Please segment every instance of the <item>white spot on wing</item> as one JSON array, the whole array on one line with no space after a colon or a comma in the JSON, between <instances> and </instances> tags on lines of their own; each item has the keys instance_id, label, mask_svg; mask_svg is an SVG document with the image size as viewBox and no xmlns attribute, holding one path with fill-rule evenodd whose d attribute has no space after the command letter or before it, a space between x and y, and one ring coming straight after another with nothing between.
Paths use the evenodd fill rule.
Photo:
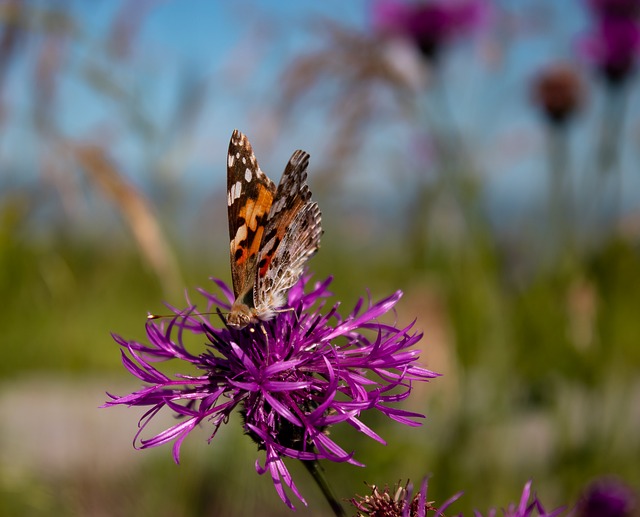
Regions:
<instances>
[{"instance_id":1,"label":"white spot on wing","mask_svg":"<svg viewBox=\"0 0 640 517\"><path fill-rule=\"evenodd\" d=\"M243 240L247 238L247 233L248 233L246 225L243 225L238 228L235 236L232 242L232 251L233 249L233 243L241 242Z\"/></svg>"},{"instance_id":2,"label":"white spot on wing","mask_svg":"<svg viewBox=\"0 0 640 517\"><path fill-rule=\"evenodd\" d=\"M228 157L228 167L232 167L234 163L235 160L233 155L229 154Z\"/></svg>"},{"instance_id":3,"label":"white spot on wing","mask_svg":"<svg viewBox=\"0 0 640 517\"><path fill-rule=\"evenodd\" d=\"M240 197L242 192L242 185L240 181L239 181L232 185L228 193L228 206L232 205L234 201Z\"/></svg>"},{"instance_id":4,"label":"white spot on wing","mask_svg":"<svg viewBox=\"0 0 640 517\"><path fill-rule=\"evenodd\" d=\"M252 171L248 168L246 168L245 173L245 180L248 184L251 180L253 175L252 176Z\"/></svg>"}]
</instances>

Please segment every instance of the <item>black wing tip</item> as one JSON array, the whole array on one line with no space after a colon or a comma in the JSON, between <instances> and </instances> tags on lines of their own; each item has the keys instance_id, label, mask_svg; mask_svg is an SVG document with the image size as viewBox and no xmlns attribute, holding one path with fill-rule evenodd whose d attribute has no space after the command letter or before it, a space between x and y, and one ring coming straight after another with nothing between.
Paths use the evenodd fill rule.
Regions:
<instances>
[{"instance_id":1,"label":"black wing tip","mask_svg":"<svg viewBox=\"0 0 640 517\"><path fill-rule=\"evenodd\" d=\"M239 129L234 129L231 136L230 141L230 147L236 147L246 145L250 146L249 141L245 134L238 130Z\"/></svg>"},{"instance_id":2,"label":"black wing tip","mask_svg":"<svg viewBox=\"0 0 640 517\"><path fill-rule=\"evenodd\" d=\"M289 164L293 167L298 168L303 170L307 168L310 160L310 155L305 151L299 149L294 152L289 160Z\"/></svg>"}]
</instances>

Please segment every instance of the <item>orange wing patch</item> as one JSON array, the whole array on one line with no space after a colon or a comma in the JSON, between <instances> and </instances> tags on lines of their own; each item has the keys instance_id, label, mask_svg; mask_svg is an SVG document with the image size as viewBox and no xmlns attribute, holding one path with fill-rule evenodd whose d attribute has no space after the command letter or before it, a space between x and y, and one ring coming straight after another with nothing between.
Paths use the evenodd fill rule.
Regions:
<instances>
[{"instance_id":1,"label":"orange wing patch","mask_svg":"<svg viewBox=\"0 0 640 517\"><path fill-rule=\"evenodd\" d=\"M268 189L264 188L259 191L257 200L247 199L245 204L241 206L238 213L238 217L242 222L231 242L231 254L237 264L244 264L248 259L256 256L260 248L260 244L263 236L268 215L273 199L273 194Z\"/></svg>"},{"instance_id":2,"label":"orange wing patch","mask_svg":"<svg viewBox=\"0 0 640 517\"><path fill-rule=\"evenodd\" d=\"M230 258L234 295L242 299L252 290L257 273L258 255L264 231L276 190L274 183L261 171L250 144L245 135L236 130L233 133L230 141L227 162L227 196L230 243Z\"/></svg>"}]
</instances>

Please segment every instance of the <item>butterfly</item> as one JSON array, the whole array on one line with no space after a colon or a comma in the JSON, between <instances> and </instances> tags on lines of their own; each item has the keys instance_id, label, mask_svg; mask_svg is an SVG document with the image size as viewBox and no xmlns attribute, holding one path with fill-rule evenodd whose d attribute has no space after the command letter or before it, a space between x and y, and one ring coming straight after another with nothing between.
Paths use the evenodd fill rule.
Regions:
<instances>
[{"instance_id":1,"label":"butterfly","mask_svg":"<svg viewBox=\"0 0 640 517\"><path fill-rule=\"evenodd\" d=\"M227 197L230 241L230 260L235 300L226 319L228 326L241 329L252 323L269 320L286 304L288 291L299 279L303 272L305 263L318 250L321 233L321 216L317 203L311 201L311 193L306 183L309 155L300 149L293 153L285 169L278 188L260 168L249 140L239 130L234 130L230 140L227 164Z\"/></svg>"}]
</instances>

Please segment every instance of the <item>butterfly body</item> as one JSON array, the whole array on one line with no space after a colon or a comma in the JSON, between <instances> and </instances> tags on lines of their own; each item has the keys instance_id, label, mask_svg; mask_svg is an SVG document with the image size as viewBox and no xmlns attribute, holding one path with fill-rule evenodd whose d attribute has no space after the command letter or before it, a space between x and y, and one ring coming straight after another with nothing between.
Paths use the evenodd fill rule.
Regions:
<instances>
[{"instance_id":1,"label":"butterfly body","mask_svg":"<svg viewBox=\"0 0 640 517\"><path fill-rule=\"evenodd\" d=\"M272 319L279 308L286 305L288 289L298 281L302 274L306 261L317 251L321 234L320 213L317 203L310 201L311 194L306 183L309 155L303 151L295 151L287 164L278 188L260 168L247 137L235 129L230 140L227 164L227 192L232 280L235 299L227 319L229 326L242 329L249 324Z\"/></svg>"}]
</instances>

